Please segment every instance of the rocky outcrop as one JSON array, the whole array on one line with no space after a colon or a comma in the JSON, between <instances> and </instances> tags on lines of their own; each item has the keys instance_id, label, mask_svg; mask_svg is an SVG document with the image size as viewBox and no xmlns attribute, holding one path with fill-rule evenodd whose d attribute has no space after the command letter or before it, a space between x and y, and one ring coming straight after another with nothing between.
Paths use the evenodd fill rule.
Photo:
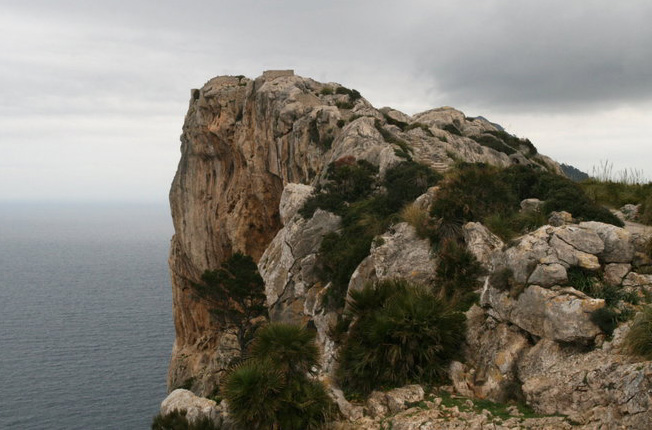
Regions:
<instances>
[{"instance_id":1,"label":"rocky outcrop","mask_svg":"<svg viewBox=\"0 0 652 430\"><path fill-rule=\"evenodd\" d=\"M436 257L431 251L431 246L428 240L419 238L414 228L409 224L402 222L392 227L385 233L377 237L370 250L370 254L358 267L351 277L348 290L360 290L366 283L395 278L401 278L425 285L433 285L436 274Z\"/></svg>"},{"instance_id":2,"label":"rocky outcrop","mask_svg":"<svg viewBox=\"0 0 652 430\"><path fill-rule=\"evenodd\" d=\"M223 405L218 405L215 401L197 396L189 390L181 389L176 389L170 393L166 399L161 403L160 414L165 416L175 411L184 412L189 423L195 423L200 420L208 418L217 426L223 426L226 428L228 424L228 416Z\"/></svg>"},{"instance_id":3,"label":"rocky outcrop","mask_svg":"<svg viewBox=\"0 0 652 430\"><path fill-rule=\"evenodd\" d=\"M169 374L169 388L185 385L203 396L212 392L230 363L242 353L233 325L216 322L210 303L195 292L203 271L216 269L236 251L253 256L265 284L265 294L270 320L314 325L322 354L320 377L328 383L336 364L336 346L331 334L341 320L341 312L326 305L331 285L319 278L318 254L324 235L341 231L341 217L320 209L305 219L299 210L310 196L324 188L329 164L362 159L378 167L379 176L408 157L443 172L457 160L498 165L527 164L558 170L557 164L533 151L528 141L511 137L483 118L466 118L462 112L446 107L410 116L390 108L376 109L357 93L334 83L321 83L295 75L290 71L270 71L253 80L242 77L217 77L192 93L182 137L181 160L170 194L175 230L170 253L176 334ZM586 296L572 280L577 268L603 277L609 286L640 295L652 291L652 276L642 269L652 264L645 250L647 236L593 221L574 224L571 214L560 212L551 217L551 224L506 244L480 223L468 223L460 229L467 247L487 271L479 305L469 310L464 362L453 362L449 370L456 391L467 396L503 401L511 399L526 400L538 413L567 415L588 428L619 422L630 428L649 428L650 362L637 363L620 354L623 325L610 342L591 316L605 305L604 300ZM567 428L571 424L562 417L520 418L518 409L499 420L489 411L478 410L471 399L452 406L446 396L424 394L422 387L412 386L373 394L363 406L349 403L335 386L330 390L341 411L355 428L381 428L390 423L394 429L457 428ZM418 236L413 226L397 221L373 240L368 256L358 266L348 284L349 291L361 288L366 282L399 277L430 286L435 283L438 258L429 241ZM176 390L166 402L166 409L184 407L189 417L227 411ZM427 213L439 190L433 186L413 204ZM522 211L541 211L541 201L524 200Z\"/></svg>"},{"instance_id":4,"label":"rocky outcrop","mask_svg":"<svg viewBox=\"0 0 652 430\"><path fill-rule=\"evenodd\" d=\"M514 162L510 156L479 144L469 136L497 128L481 119L471 120L452 108L429 111L412 117L391 109L377 110L363 98L335 83L321 83L284 71L267 71L254 80L239 76L222 76L211 79L202 88L193 90L181 137L181 160L170 191L170 202L175 231L171 244L169 261L172 280L176 336L167 383L172 389L191 381L193 390L202 393L210 392L223 368L221 364L213 366L207 363L224 362L233 354L221 351L225 342L223 333L229 329L214 322L209 305L195 294L192 286L205 270L216 270L223 261L235 252L241 252L259 260L281 228L291 220L292 214L284 211L281 198L288 184L292 184L285 194L288 200L305 198L309 186L322 183L328 164L344 156L366 160L379 167L381 173L401 160L401 148L396 142L401 141L413 159L443 171L457 159L484 162L505 166ZM299 304L291 305L285 297L282 302L297 314L302 314ZM454 123L463 133L458 133L446 125ZM317 296L319 292L306 289L306 296Z\"/></svg>"}]
</instances>

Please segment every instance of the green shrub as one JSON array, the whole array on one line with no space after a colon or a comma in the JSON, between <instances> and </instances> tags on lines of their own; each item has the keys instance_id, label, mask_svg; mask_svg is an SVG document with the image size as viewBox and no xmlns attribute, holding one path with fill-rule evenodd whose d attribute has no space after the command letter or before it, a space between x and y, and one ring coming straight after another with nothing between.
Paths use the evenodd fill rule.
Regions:
<instances>
[{"instance_id":1,"label":"green shrub","mask_svg":"<svg viewBox=\"0 0 652 430\"><path fill-rule=\"evenodd\" d=\"M344 109L348 110L353 109L355 105L354 104L353 102L348 101L346 102L336 102L336 108L345 110Z\"/></svg>"},{"instance_id":2,"label":"green shrub","mask_svg":"<svg viewBox=\"0 0 652 430\"><path fill-rule=\"evenodd\" d=\"M434 137L433 133L431 132L430 127L426 124L418 122L416 122L409 124L404 130L405 132L409 131L413 129L420 128L428 135L432 137Z\"/></svg>"},{"instance_id":3,"label":"green shrub","mask_svg":"<svg viewBox=\"0 0 652 430\"><path fill-rule=\"evenodd\" d=\"M441 184L441 188L431 210L433 216L441 218L446 222L461 224L471 221L480 221L492 214L497 213L506 214L512 212L520 202L510 188L510 184L503 181L497 168L482 164L466 164L462 163L454 174Z\"/></svg>"},{"instance_id":4,"label":"green shrub","mask_svg":"<svg viewBox=\"0 0 652 430\"><path fill-rule=\"evenodd\" d=\"M474 137L474 140L481 145L509 155L513 154L517 151L497 138L489 134L484 134L479 136Z\"/></svg>"},{"instance_id":5,"label":"green shrub","mask_svg":"<svg viewBox=\"0 0 652 430\"><path fill-rule=\"evenodd\" d=\"M652 360L652 305L648 305L643 308L636 316L629 331L626 336L625 341L625 346L629 353L643 357L648 360Z\"/></svg>"},{"instance_id":6,"label":"green shrub","mask_svg":"<svg viewBox=\"0 0 652 430\"><path fill-rule=\"evenodd\" d=\"M446 301L437 297L429 289L400 280L390 280L367 286L360 291L351 293L351 311L356 320L351 326L349 335L341 349L337 374L338 381L348 395L365 395L374 389L400 386L410 383L433 383L445 380L450 361L459 357L461 345L464 340L465 315L451 308Z\"/></svg>"},{"instance_id":7,"label":"green shrub","mask_svg":"<svg viewBox=\"0 0 652 430\"><path fill-rule=\"evenodd\" d=\"M333 94L333 90L331 87L325 86L320 90L320 94L323 95L331 95Z\"/></svg>"},{"instance_id":8,"label":"green shrub","mask_svg":"<svg viewBox=\"0 0 652 430\"><path fill-rule=\"evenodd\" d=\"M237 328L238 340L242 351L246 348L257 327L256 318L260 316L267 316L267 309L265 305L264 283L252 258L241 253L235 253L228 259L224 261L218 270L204 272L201 277L201 283L193 284L196 294L210 304L211 314L221 328L231 326Z\"/></svg>"},{"instance_id":9,"label":"green shrub","mask_svg":"<svg viewBox=\"0 0 652 430\"><path fill-rule=\"evenodd\" d=\"M477 299L475 292L480 286L479 277L484 274L483 268L473 255L468 251L464 245L460 245L454 240L445 240L439 250L439 260L436 271L436 284L440 295L446 298L449 303L454 304L458 309L465 310Z\"/></svg>"},{"instance_id":10,"label":"green shrub","mask_svg":"<svg viewBox=\"0 0 652 430\"><path fill-rule=\"evenodd\" d=\"M346 122L344 119L339 119L336 124L337 126L337 127L341 128L345 126Z\"/></svg>"},{"instance_id":11,"label":"green shrub","mask_svg":"<svg viewBox=\"0 0 652 430\"><path fill-rule=\"evenodd\" d=\"M348 95L353 102L361 98L361 95L357 90L353 89L349 89L343 86L340 86L336 88L336 94L344 94Z\"/></svg>"},{"instance_id":12,"label":"green shrub","mask_svg":"<svg viewBox=\"0 0 652 430\"><path fill-rule=\"evenodd\" d=\"M455 135L462 136L462 134L458 127L455 125L451 123L450 123L443 126L442 129L450 133Z\"/></svg>"},{"instance_id":13,"label":"green shrub","mask_svg":"<svg viewBox=\"0 0 652 430\"><path fill-rule=\"evenodd\" d=\"M431 210L433 216L442 219L442 224L463 224L470 221L480 221L489 226L492 231L505 239L530 231L545 223L547 214L554 210L568 210L577 219L600 221L622 226L622 222L605 208L593 203L578 185L567 179L552 173L538 170L525 166L513 166L503 170L480 163L476 164L460 163L456 171L443 182ZM545 201L543 213L538 214L519 214L521 200L526 198L536 198Z\"/></svg>"},{"instance_id":14,"label":"green shrub","mask_svg":"<svg viewBox=\"0 0 652 430\"><path fill-rule=\"evenodd\" d=\"M377 118L374 121L375 128L379 131L385 141L391 144L397 145L401 149L394 151L397 155L410 161L411 161L411 155L413 151L409 144L405 141L401 139L396 136L391 132L385 129L382 124Z\"/></svg>"},{"instance_id":15,"label":"green shrub","mask_svg":"<svg viewBox=\"0 0 652 430\"><path fill-rule=\"evenodd\" d=\"M608 335L612 335L613 331L617 327L619 319L618 317L618 313L611 308L607 307L603 307L596 310L592 312L590 317L591 321L595 324L604 332Z\"/></svg>"},{"instance_id":16,"label":"green shrub","mask_svg":"<svg viewBox=\"0 0 652 430\"><path fill-rule=\"evenodd\" d=\"M222 391L227 402L232 417L241 427L254 430L275 428L291 430L315 429L323 425L333 414L333 405L323 385L307 375L318 366L319 353L315 341L315 333L299 326L276 323L259 329L246 359L228 373L223 382Z\"/></svg>"},{"instance_id":17,"label":"green shrub","mask_svg":"<svg viewBox=\"0 0 652 430\"><path fill-rule=\"evenodd\" d=\"M175 410L165 416L159 414L154 417L151 427L152 430L219 430L223 427L215 424L210 418L206 417L202 419L196 420L191 424L186 417L188 411L184 410Z\"/></svg>"},{"instance_id":18,"label":"green shrub","mask_svg":"<svg viewBox=\"0 0 652 430\"><path fill-rule=\"evenodd\" d=\"M326 300L331 307L338 308L343 306L350 277L361 261L369 254L372 241L375 236L384 232L390 223L398 218L398 213L406 204L425 192L429 187L437 183L442 176L426 166L413 162L403 162L387 170L384 179L378 184L375 175L378 169L366 162L348 159L330 164L327 176L329 181L321 192L308 199L299 212L306 218L312 215L317 208L327 210L342 216L342 230L338 233L331 233L324 236L318 258L319 276L323 281L332 283ZM377 185L382 185L386 192L372 194Z\"/></svg>"}]
</instances>

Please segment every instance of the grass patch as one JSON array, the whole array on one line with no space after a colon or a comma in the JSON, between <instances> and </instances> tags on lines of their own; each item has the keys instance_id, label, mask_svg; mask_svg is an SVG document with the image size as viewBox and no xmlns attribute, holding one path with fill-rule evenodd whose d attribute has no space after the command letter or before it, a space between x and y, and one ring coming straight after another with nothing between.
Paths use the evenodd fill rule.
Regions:
<instances>
[{"instance_id":1,"label":"grass patch","mask_svg":"<svg viewBox=\"0 0 652 430\"><path fill-rule=\"evenodd\" d=\"M631 327L625 338L625 347L630 354L640 356L648 360L652 360L652 305L647 305L637 314Z\"/></svg>"}]
</instances>

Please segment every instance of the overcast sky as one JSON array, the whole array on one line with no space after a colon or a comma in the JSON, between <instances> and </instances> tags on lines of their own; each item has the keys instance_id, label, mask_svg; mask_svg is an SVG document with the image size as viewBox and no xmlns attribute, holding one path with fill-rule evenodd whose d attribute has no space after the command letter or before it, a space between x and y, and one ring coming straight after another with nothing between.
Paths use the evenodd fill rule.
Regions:
<instances>
[{"instance_id":1,"label":"overcast sky","mask_svg":"<svg viewBox=\"0 0 652 430\"><path fill-rule=\"evenodd\" d=\"M294 0L280 1L56 0L0 0L0 200L125 201L164 202L179 158L179 137L191 89L200 87L212 76L237 73L256 78L264 69L293 68L297 74L358 89L376 107L391 106L410 114L447 104L472 116L482 115L521 137L529 137L542 153L586 171L608 159L615 169L636 169L652 180L652 4L649 0L607 1L536 1L518 0L416 1Z\"/></svg>"}]
</instances>

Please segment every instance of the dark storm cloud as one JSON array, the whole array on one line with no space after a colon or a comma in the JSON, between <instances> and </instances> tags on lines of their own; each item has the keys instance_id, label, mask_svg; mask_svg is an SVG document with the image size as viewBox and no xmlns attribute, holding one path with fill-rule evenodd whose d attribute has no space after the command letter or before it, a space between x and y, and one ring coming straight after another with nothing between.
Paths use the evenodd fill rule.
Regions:
<instances>
[{"instance_id":1,"label":"dark storm cloud","mask_svg":"<svg viewBox=\"0 0 652 430\"><path fill-rule=\"evenodd\" d=\"M652 4L648 1L593 1L571 2L564 1L522 2L489 1L467 5L465 13L457 9L444 10L437 22L448 21L445 29L420 28L421 37L432 41L423 48L418 63L423 76L431 79L437 90L458 103L466 103L510 109L519 108L552 110L559 109L583 109L604 108L607 104L636 102L652 99Z\"/></svg>"}]
</instances>

